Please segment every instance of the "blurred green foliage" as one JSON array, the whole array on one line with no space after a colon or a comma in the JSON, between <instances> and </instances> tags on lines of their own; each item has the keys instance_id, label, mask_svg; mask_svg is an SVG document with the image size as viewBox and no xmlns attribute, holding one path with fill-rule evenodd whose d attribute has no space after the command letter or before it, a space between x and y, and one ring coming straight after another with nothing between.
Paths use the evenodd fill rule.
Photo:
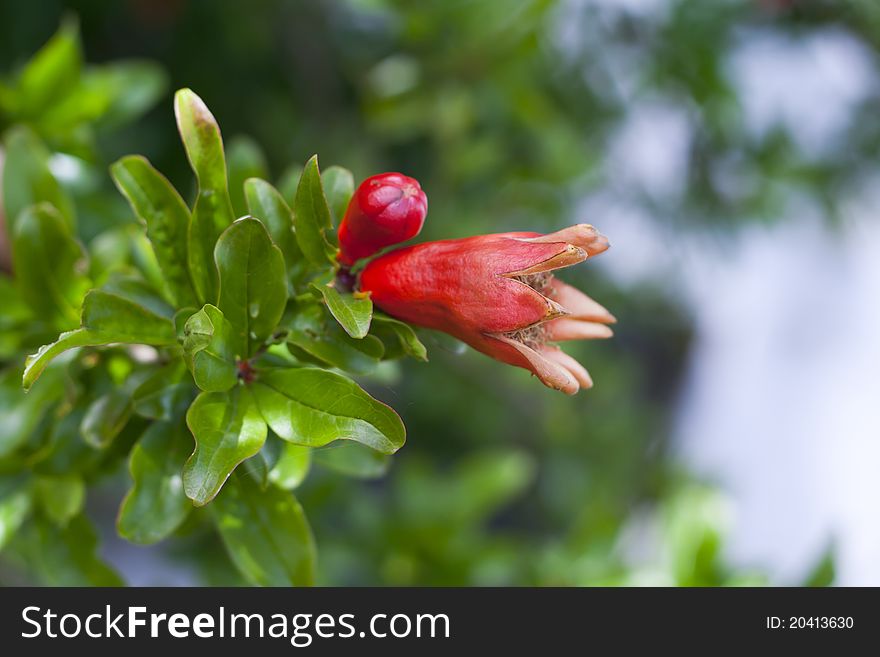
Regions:
<instances>
[{"instance_id":1,"label":"blurred green foliage","mask_svg":"<svg viewBox=\"0 0 880 657\"><path fill-rule=\"evenodd\" d=\"M274 181L291 204L301 163L312 153L351 166L357 181L380 170L400 170L419 179L431 202L424 239L519 229L549 230L577 220L578 201L590 194L611 193L651 215L671 243L678 231L729 232L745 221L779 219L791 188L813 197L833 221L838 199L879 154L880 124L867 120L878 99L867 97L847 131L821 158L804 152L782 126L756 137L745 126L742 100L725 67L743 32L754 31L785 37L839 28L875 50L880 44L880 15L874 3L670 0L657 10L608 9L610 3L527 1L373 0L225 3L173 0L108 3L57 0L46 4L6 3L0 8L0 68L11 73L0 89L0 115L8 172L18 143L39 138L46 148L26 148L41 171L52 164L60 187L46 181L59 209L75 208L77 233L92 254L88 276L97 283L115 266L136 267L147 280L155 269L133 225L134 217L110 187L105 165L125 152L142 152L182 190L190 190L190 173L163 103L130 126L110 131L148 107L169 84L148 64L114 64L118 59L145 58L160 63L172 87L195 87L223 125L226 139L232 204L237 214L247 206L242 181L255 174ZM586 363L598 385L573 400L544 389L523 373L460 350L438 336L424 335L431 363L381 368L363 383L401 412L410 438L386 476L367 482L312 471L298 490L319 542L319 584L531 584L544 585L645 584L720 585L763 582L763 575L729 568L723 549L729 521L722 496L680 472L668 447L670 415L691 338L690 319L670 285L619 288L591 264L570 275L619 317L614 340L575 347L574 355ZM653 99L683 111L693 132L679 190L661 193L619 178L611 163L611 138L625 124L632 106ZM67 10L78 14L86 52L101 68L84 66L70 22L53 38L69 40L70 74L45 98L28 96L28 80L41 76L39 64L18 68L53 32ZM213 537L185 523L170 553L202 578L211 583L238 582ZM12 305L0 315L0 351L8 363L58 328L34 324L28 345L8 341L4 328L28 320L28 309ZM122 497L127 475L112 471L88 501L99 513L103 496ZM14 519L24 513L13 487L0 508L0 517ZM821 562L809 583L828 584L834 576L830 556ZM42 581L67 582L53 555ZM84 373L105 386L125 376L109 371ZM88 458L73 442L62 459ZM29 540L59 549L64 543L33 535ZM90 582L104 582L104 572L89 564ZM313 459L335 459L329 446L315 451ZM50 440L69 439L59 424ZM613 240L615 230L590 216ZM722 173L730 171L741 184L732 186ZM46 475L64 476L63 462ZM4 568L0 577L21 577Z\"/></svg>"}]
</instances>

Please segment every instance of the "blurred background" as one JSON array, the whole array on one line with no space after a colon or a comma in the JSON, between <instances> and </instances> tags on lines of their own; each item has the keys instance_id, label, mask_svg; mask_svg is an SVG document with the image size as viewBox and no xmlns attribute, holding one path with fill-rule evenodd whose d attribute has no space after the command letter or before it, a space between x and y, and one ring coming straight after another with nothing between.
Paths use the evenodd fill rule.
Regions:
<instances>
[{"instance_id":1,"label":"blurred background","mask_svg":"<svg viewBox=\"0 0 880 657\"><path fill-rule=\"evenodd\" d=\"M378 171L400 170L421 180L431 207L422 240L513 230L551 231L575 222L592 222L611 238L611 251L562 275L608 306L619 319L614 340L570 347L597 381L594 389L570 398L546 389L527 375L437 338L427 338L430 364L401 363L363 383L402 414L409 437L386 476L366 482L313 471L298 493L318 539L320 583L339 585L668 585L799 584L880 585L880 527L875 518L880 489L880 412L878 390L880 303L880 75L880 5L873 0L496 0L372 0L219 2L176 0L74 1L0 2L0 71L12 72L55 33L64 16L77 16L88 62L146 57L160 63L167 75L165 95L134 125L99 135L91 156L100 169L124 153L143 153L182 190L193 186L173 120L170 92L186 85L202 96L219 120L231 157L275 180L317 151L323 166L342 164L360 180ZM102 553L133 584L237 583L219 544L184 536L147 549L117 539L112 522L128 478L121 472L90 493L89 510L101 527ZM120 198L118 210L86 205L85 240L112 222L133 222ZM52 167L61 179L69 160L54 158ZM112 197L106 174L92 183Z\"/></svg>"}]
</instances>

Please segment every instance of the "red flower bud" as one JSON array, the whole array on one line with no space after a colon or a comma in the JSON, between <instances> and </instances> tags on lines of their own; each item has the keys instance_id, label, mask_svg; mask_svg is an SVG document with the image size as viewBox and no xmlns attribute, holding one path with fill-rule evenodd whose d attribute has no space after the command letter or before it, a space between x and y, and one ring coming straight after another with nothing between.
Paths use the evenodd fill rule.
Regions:
<instances>
[{"instance_id":1,"label":"red flower bud","mask_svg":"<svg viewBox=\"0 0 880 657\"><path fill-rule=\"evenodd\" d=\"M388 314L413 324L446 332L495 359L530 370L547 386L571 394L593 385L589 374L577 361L549 342L610 337L613 331L606 325L617 321L606 309L578 290L554 278L551 271L581 262L608 249L608 241L591 226L582 224L548 235L532 233L507 233L425 243L393 251L370 262L361 273L360 289L370 292L374 304Z\"/></svg>"},{"instance_id":2,"label":"red flower bud","mask_svg":"<svg viewBox=\"0 0 880 657\"><path fill-rule=\"evenodd\" d=\"M384 248L407 240L415 236L421 231L427 211L427 198L416 179L398 173L391 172L373 176L362 182L351 199L338 231L340 247L339 261L346 266L351 266L355 261L372 255Z\"/></svg>"}]
</instances>

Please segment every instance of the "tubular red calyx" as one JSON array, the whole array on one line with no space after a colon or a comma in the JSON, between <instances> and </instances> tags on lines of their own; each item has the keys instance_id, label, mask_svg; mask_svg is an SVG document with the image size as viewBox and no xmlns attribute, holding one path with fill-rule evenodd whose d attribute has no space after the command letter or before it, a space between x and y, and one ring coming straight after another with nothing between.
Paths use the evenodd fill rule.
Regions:
<instances>
[{"instance_id":1,"label":"tubular red calyx","mask_svg":"<svg viewBox=\"0 0 880 657\"><path fill-rule=\"evenodd\" d=\"M447 332L495 359L530 370L546 385L570 394L593 385L589 375L579 363L551 343L557 341L611 337L612 332L608 325L617 321L606 309L582 292L556 279L551 272L583 261L606 250L609 241L590 225L580 224L549 235L530 233L508 233L426 243L390 252L367 264L360 276L360 289L370 292L374 304L387 313L410 323Z\"/></svg>"}]
</instances>

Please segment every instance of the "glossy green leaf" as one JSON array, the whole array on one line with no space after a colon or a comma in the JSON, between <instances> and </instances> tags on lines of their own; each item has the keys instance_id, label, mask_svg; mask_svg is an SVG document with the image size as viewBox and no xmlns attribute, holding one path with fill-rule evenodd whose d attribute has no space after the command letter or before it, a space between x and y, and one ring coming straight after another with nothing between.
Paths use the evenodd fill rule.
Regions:
<instances>
[{"instance_id":1,"label":"glossy green leaf","mask_svg":"<svg viewBox=\"0 0 880 657\"><path fill-rule=\"evenodd\" d=\"M173 323L169 318L158 315L138 304L120 296L99 290L91 290L83 302L81 322L82 328L98 333L114 337L115 342L138 344L160 345L169 345L177 342Z\"/></svg>"},{"instance_id":2,"label":"glossy green leaf","mask_svg":"<svg viewBox=\"0 0 880 657\"><path fill-rule=\"evenodd\" d=\"M175 95L175 114L179 131L191 166L198 180L199 192L192 214L188 244L189 267L192 280L200 301L212 303L217 299L218 277L214 261L214 247L221 233L232 223L234 216L228 192L226 164L221 134L216 120L202 100L189 89L181 89Z\"/></svg>"},{"instance_id":3,"label":"glossy green leaf","mask_svg":"<svg viewBox=\"0 0 880 657\"><path fill-rule=\"evenodd\" d=\"M392 457L355 442L338 442L319 449L313 450L313 459L315 463L348 476L364 479L371 479L383 476L388 471Z\"/></svg>"},{"instance_id":4,"label":"glossy green leaf","mask_svg":"<svg viewBox=\"0 0 880 657\"><path fill-rule=\"evenodd\" d=\"M174 309L157 291L151 284L139 277L116 272L112 272L105 283L101 286L100 290L132 302L142 307L153 314L171 320L175 313Z\"/></svg>"},{"instance_id":5,"label":"glossy green leaf","mask_svg":"<svg viewBox=\"0 0 880 657\"><path fill-rule=\"evenodd\" d=\"M267 423L279 437L297 444L316 447L338 440L354 440L384 453L393 453L403 445L405 440L405 429L398 415L389 407L370 396L355 383L342 375L314 368L280 369L261 372L258 381L253 385L254 395L260 410Z\"/></svg>"},{"instance_id":6,"label":"glossy green leaf","mask_svg":"<svg viewBox=\"0 0 880 657\"><path fill-rule=\"evenodd\" d=\"M278 247L274 245L264 225L252 216L237 221L223 233L217 243L215 257L220 277L220 293L218 306L235 330L237 337L235 347L236 353L246 357L251 355L259 345L272 335L283 315L288 295L284 259Z\"/></svg>"},{"instance_id":7,"label":"glossy green leaf","mask_svg":"<svg viewBox=\"0 0 880 657\"><path fill-rule=\"evenodd\" d=\"M390 341L396 342L401 355L408 355L418 360L427 361L427 349L419 339L412 327L405 323L380 313L375 313L373 317L372 329L374 334L385 342L386 348L385 358L391 358L396 357L396 353L387 346Z\"/></svg>"},{"instance_id":8,"label":"glossy green leaf","mask_svg":"<svg viewBox=\"0 0 880 657\"><path fill-rule=\"evenodd\" d=\"M63 352L76 347L105 345L115 343L145 344L159 346L176 344L177 340L175 328L172 321L154 314L135 303L113 294L97 290L93 290L86 295L83 305L80 329L61 334L56 342L43 346L34 354L27 357L22 383L25 389L30 388L50 361Z\"/></svg>"},{"instance_id":9,"label":"glossy green leaf","mask_svg":"<svg viewBox=\"0 0 880 657\"><path fill-rule=\"evenodd\" d=\"M284 258L290 293L298 292L307 273L308 264L296 240L293 224L293 214L281 194L267 182L258 178L247 179L244 187L249 213L264 223L274 243L281 251Z\"/></svg>"},{"instance_id":10,"label":"glossy green leaf","mask_svg":"<svg viewBox=\"0 0 880 657\"><path fill-rule=\"evenodd\" d=\"M335 263L336 248L329 239L332 223L330 211L324 192L316 154L307 163L300 178L294 202L294 218L296 239L305 257L315 266L326 267Z\"/></svg>"},{"instance_id":11,"label":"glossy green leaf","mask_svg":"<svg viewBox=\"0 0 880 657\"><path fill-rule=\"evenodd\" d=\"M235 330L219 309L214 306L207 304L187 320L184 330L183 349L190 361L194 381L199 388L208 392L222 392L230 389L237 383L236 348L238 341Z\"/></svg>"},{"instance_id":12,"label":"glossy green leaf","mask_svg":"<svg viewBox=\"0 0 880 657\"><path fill-rule=\"evenodd\" d=\"M12 236L13 263L17 281L22 297L38 316L54 322L60 328L75 326L84 295L90 284L85 275L87 268L87 259L84 250L72 235L63 218L53 206L44 203L28 208L19 215Z\"/></svg>"},{"instance_id":13,"label":"glossy green leaf","mask_svg":"<svg viewBox=\"0 0 880 657\"><path fill-rule=\"evenodd\" d=\"M21 384L25 391L29 391L31 387L41 375L52 360L66 351L78 347L109 344L115 341L85 329L79 329L62 333L55 342L42 346L37 352L26 357L24 371Z\"/></svg>"},{"instance_id":14,"label":"glossy green leaf","mask_svg":"<svg viewBox=\"0 0 880 657\"><path fill-rule=\"evenodd\" d=\"M289 350L297 359L336 368L355 374L369 374L376 368L384 352L384 348L380 340L371 335L359 341L350 337L340 328L335 326L320 335L313 335L297 330L290 331L287 337Z\"/></svg>"},{"instance_id":15,"label":"glossy green leaf","mask_svg":"<svg viewBox=\"0 0 880 657\"><path fill-rule=\"evenodd\" d=\"M186 307L188 308L183 308L176 312L173 318L173 322L175 327L175 330L178 340L182 342L184 338L185 328L186 321L199 310L194 307Z\"/></svg>"},{"instance_id":16,"label":"glossy green leaf","mask_svg":"<svg viewBox=\"0 0 880 657\"><path fill-rule=\"evenodd\" d=\"M311 448L284 441L278 459L268 474L269 481L281 488L288 490L292 490L298 487L308 474L311 463Z\"/></svg>"},{"instance_id":17,"label":"glossy green leaf","mask_svg":"<svg viewBox=\"0 0 880 657\"><path fill-rule=\"evenodd\" d=\"M156 258L154 249L146 235L143 231L137 231L132 233L131 238L131 256L132 262L141 273L146 282L150 284L154 290L161 290L165 289L164 275Z\"/></svg>"},{"instance_id":18,"label":"glossy green leaf","mask_svg":"<svg viewBox=\"0 0 880 657\"><path fill-rule=\"evenodd\" d=\"M316 555L314 540L301 506L291 493L272 487L262 491L257 483L247 477L235 476L211 506L212 517L231 559L238 569L252 584L264 586L307 586L314 584Z\"/></svg>"},{"instance_id":19,"label":"glossy green leaf","mask_svg":"<svg viewBox=\"0 0 880 657\"><path fill-rule=\"evenodd\" d=\"M8 230L12 235L20 215L28 207L41 203L49 203L59 212L68 231L72 233L75 226L75 215L72 201L49 169L49 151L39 138L27 127L19 125L8 130L4 140L5 161L2 170L2 186L5 214L9 221Z\"/></svg>"},{"instance_id":20,"label":"glossy green leaf","mask_svg":"<svg viewBox=\"0 0 880 657\"><path fill-rule=\"evenodd\" d=\"M284 445L290 444L281 439L270 430L267 434L267 439L258 455L266 465L268 470L274 468L280 458Z\"/></svg>"},{"instance_id":21,"label":"glossy green leaf","mask_svg":"<svg viewBox=\"0 0 880 657\"><path fill-rule=\"evenodd\" d=\"M242 475L250 478L258 484L261 489L265 489L269 483L268 474L269 476L270 467L262 449L255 455L247 459L238 467L237 472Z\"/></svg>"},{"instance_id":22,"label":"glossy green leaf","mask_svg":"<svg viewBox=\"0 0 880 657\"><path fill-rule=\"evenodd\" d=\"M131 416L132 410L132 402L131 395L122 389L115 389L97 398L88 406L79 429L86 443L100 449L106 448L123 429Z\"/></svg>"},{"instance_id":23,"label":"glossy green leaf","mask_svg":"<svg viewBox=\"0 0 880 657\"><path fill-rule=\"evenodd\" d=\"M196 441L196 448L184 467L183 482L186 495L198 506L204 505L213 499L237 465L258 452L266 440L267 427L248 388L238 387L227 393L201 393L195 400L187 413L187 424Z\"/></svg>"},{"instance_id":24,"label":"glossy green leaf","mask_svg":"<svg viewBox=\"0 0 880 657\"><path fill-rule=\"evenodd\" d=\"M31 507L31 494L26 476L0 476L0 552L15 534L25 519Z\"/></svg>"},{"instance_id":25,"label":"glossy green leaf","mask_svg":"<svg viewBox=\"0 0 880 657\"><path fill-rule=\"evenodd\" d=\"M185 410L192 398L192 385L186 378L187 369L181 359L175 359L166 365L158 369L133 391L132 399L134 412L143 417L156 420L168 420Z\"/></svg>"},{"instance_id":26,"label":"glossy green leaf","mask_svg":"<svg viewBox=\"0 0 880 657\"><path fill-rule=\"evenodd\" d=\"M117 520L117 530L122 537L135 543L150 544L164 539L179 527L192 509L192 502L184 495L182 473L191 445L191 438L182 422L161 421L152 424L142 436L131 452L129 467L134 485L123 500Z\"/></svg>"},{"instance_id":27,"label":"glossy green leaf","mask_svg":"<svg viewBox=\"0 0 880 657\"><path fill-rule=\"evenodd\" d=\"M374 336L367 336L362 339L351 338L329 314L325 309L315 304L308 305L300 304L293 308L292 318L287 326L288 330L287 339L288 347L293 355L301 359L306 355L306 360L315 359L318 363L331 366L357 374L365 374L371 372L377 365L384 352L382 342Z\"/></svg>"},{"instance_id":28,"label":"glossy green leaf","mask_svg":"<svg viewBox=\"0 0 880 657\"><path fill-rule=\"evenodd\" d=\"M25 545L24 553L43 583L49 586L120 586L122 581L117 573L103 562L98 555L98 543L97 534L85 515L79 514L62 528L45 521L32 524L23 538Z\"/></svg>"},{"instance_id":29,"label":"glossy green leaf","mask_svg":"<svg viewBox=\"0 0 880 657\"><path fill-rule=\"evenodd\" d=\"M216 120L202 99L190 89L181 89L176 92L174 100L174 108L178 129L186 151L187 156L192 168L198 179L200 191L226 192L227 184L227 174L222 137Z\"/></svg>"},{"instance_id":30,"label":"glossy green leaf","mask_svg":"<svg viewBox=\"0 0 880 657\"><path fill-rule=\"evenodd\" d=\"M311 286L321 294L330 312L343 328L352 338L359 339L364 338L369 332L372 316L373 306L372 302L368 296L357 296L351 293L341 293L331 286L314 284Z\"/></svg>"},{"instance_id":31,"label":"glossy green leaf","mask_svg":"<svg viewBox=\"0 0 880 657\"><path fill-rule=\"evenodd\" d=\"M36 478L34 487L35 498L44 512L52 521L61 526L65 525L82 510L85 500L85 485L81 477L75 474L67 474L58 476L40 476Z\"/></svg>"},{"instance_id":32,"label":"glossy green leaf","mask_svg":"<svg viewBox=\"0 0 880 657\"><path fill-rule=\"evenodd\" d=\"M33 465L33 469L36 474L62 476L71 473L89 475L107 455L105 451L94 448L83 440L80 433L80 425L85 414L85 407L77 407L53 423L48 442L41 456ZM39 394L46 385L45 379L29 396Z\"/></svg>"},{"instance_id":33,"label":"glossy green leaf","mask_svg":"<svg viewBox=\"0 0 880 657\"><path fill-rule=\"evenodd\" d=\"M128 201L136 215L146 226L147 235L152 245L173 302L179 307L196 304L196 299L188 269L187 242L191 218L189 210L181 197L164 176L154 169L145 158L138 156L128 156L114 163L110 170L115 184Z\"/></svg>"},{"instance_id":34,"label":"glossy green leaf","mask_svg":"<svg viewBox=\"0 0 880 657\"><path fill-rule=\"evenodd\" d=\"M248 204L246 200L245 183L249 178L264 178L268 176L268 167L265 156L260 147L252 138L242 135L237 135L231 139L226 151L228 167L229 190L230 198L234 213L238 217L248 214Z\"/></svg>"},{"instance_id":35,"label":"glossy green leaf","mask_svg":"<svg viewBox=\"0 0 880 657\"><path fill-rule=\"evenodd\" d=\"M337 225L341 222L355 189L353 175L349 170L339 166L331 166L322 173L323 187L331 214Z\"/></svg>"}]
</instances>

